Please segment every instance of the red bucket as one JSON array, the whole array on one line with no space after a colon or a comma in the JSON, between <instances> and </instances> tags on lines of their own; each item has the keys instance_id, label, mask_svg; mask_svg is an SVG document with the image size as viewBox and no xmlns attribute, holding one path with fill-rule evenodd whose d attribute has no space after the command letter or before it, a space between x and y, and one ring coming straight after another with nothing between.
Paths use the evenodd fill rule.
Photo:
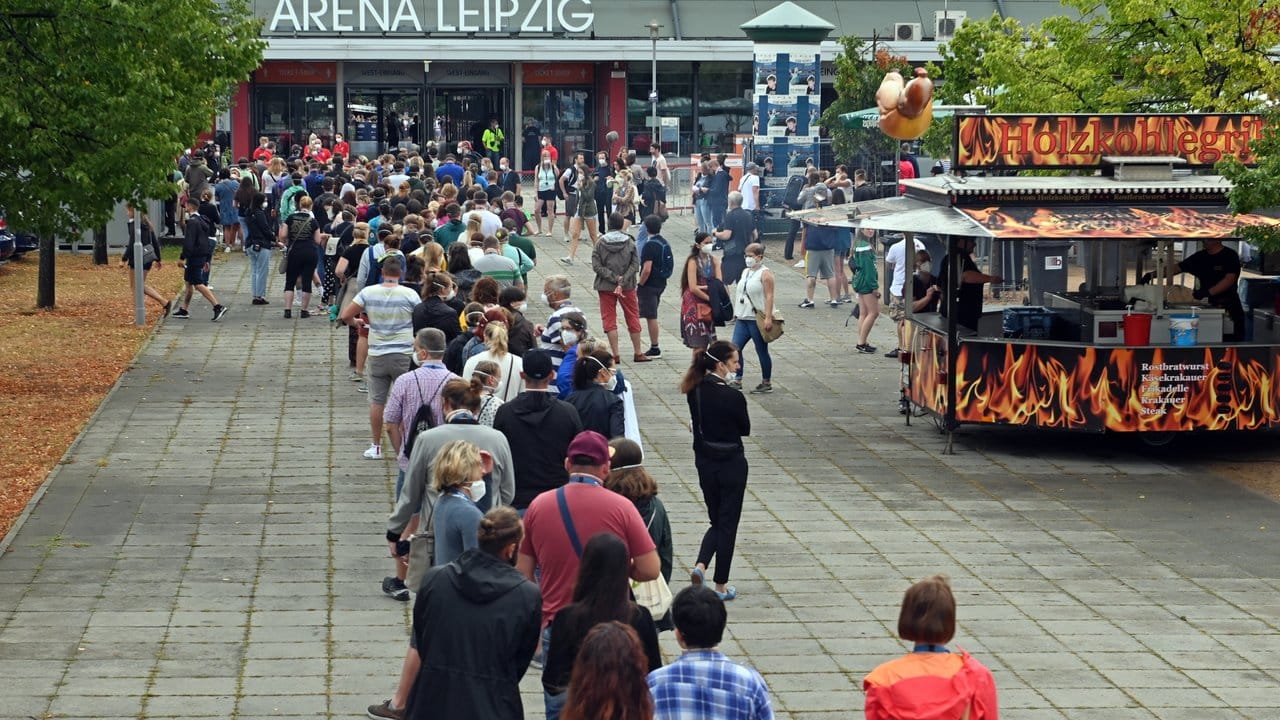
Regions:
<instances>
[{"instance_id":1,"label":"red bucket","mask_svg":"<svg viewBox=\"0 0 1280 720\"><path fill-rule=\"evenodd\" d=\"M1124 345L1129 346L1145 346L1150 344L1150 336L1153 314L1149 313L1127 313L1123 318Z\"/></svg>"}]
</instances>

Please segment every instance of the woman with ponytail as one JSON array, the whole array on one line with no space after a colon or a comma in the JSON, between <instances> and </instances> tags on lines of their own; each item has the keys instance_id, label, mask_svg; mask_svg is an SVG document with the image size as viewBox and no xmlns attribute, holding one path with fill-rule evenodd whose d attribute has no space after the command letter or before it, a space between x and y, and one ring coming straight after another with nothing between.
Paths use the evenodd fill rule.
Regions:
<instances>
[{"instance_id":1,"label":"woman with ponytail","mask_svg":"<svg viewBox=\"0 0 1280 720\"><path fill-rule=\"evenodd\" d=\"M466 359L462 376L466 378L471 378L480 362L494 362L500 367L502 379L493 395L503 403L512 400L525 389L522 377L523 366L522 359L509 351L508 323L504 322L508 312L499 308L488 311L483 328L484 349Z\"/></svg>"},{"instance_id":2,"label":"woman with ponytail","mask_svg":"<svg viewBox=\"0 0 1280 720\"><path fill-rule=\"evenodd\" d=\"M482 718L489 720L524 720L519 684L535 652L541 621L541 598L537 586L512 566L524 531L519 515L512 507L491 509L479 522L477 548L464 551L456 560L427 572L413 610L413 632L420 666L410 677L414 688L403 716L411 720ZM382 704L370 710L384 710Z\"/></svg>"},{"instance_id":3,"label":"woman with ponytail","mask_svg":"<svg viewBox=\"0 0 1280 720\"><path fill-rule=\"evenodd\" d=\"M695 463L711 526L705 533L690 577L694 585L703 584L710 562L715 559L714 588L723 601L736 598L736 588L727 585L729 577L748 474L742 438L750 434L750 420L745 399L741 392L730 386L727 381L736 374L739 364L739 350L729 341L716 341L696 354L682 381L680 389L686 396L690 411Z\"/></svg>"}]
</instances>

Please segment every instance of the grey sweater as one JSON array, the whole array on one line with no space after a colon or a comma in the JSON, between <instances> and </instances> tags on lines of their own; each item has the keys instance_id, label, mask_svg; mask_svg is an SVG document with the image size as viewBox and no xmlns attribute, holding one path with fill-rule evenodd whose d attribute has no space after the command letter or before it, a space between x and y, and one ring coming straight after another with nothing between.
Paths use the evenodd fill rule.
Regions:
<instances>
[{"instance_id":1,"label":"grey sweater","mask_svg":"<svg viewBox=\"0 0 1280 720\"><path fill-rule=\"evenodd\" d=\"M515 479L514 468L507 439L502 433L489 427L476 424L454 422L432 428L421 433L415 441L403 489L397 505L388 520L387 531L402 533L412 517L426 509L427 498L433 505L439 501L439 495L432 487L432 481L428 471L431 460L446 443L455 440L467 440L493 455L494 470L487 478L486 495L477 506L481 514L496 505L510 505L515 493Z\"/></svg>"}]
</instances>

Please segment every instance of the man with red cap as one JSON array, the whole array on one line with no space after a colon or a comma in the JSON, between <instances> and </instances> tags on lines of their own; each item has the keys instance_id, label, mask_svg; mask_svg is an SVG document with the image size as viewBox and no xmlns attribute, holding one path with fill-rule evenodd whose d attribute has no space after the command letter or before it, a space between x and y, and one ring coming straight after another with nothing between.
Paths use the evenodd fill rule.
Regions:
<instances>
[{"instance_id":1,"label":"man with red cap","mask_svg":"<svg viewBox=\"0 0 1280 720\"><path fill-rule=\"evenodd\" d=\"M610 471L610 448L607 440L595 431L583 431L575 436L566 453L565 467L569 475L569 482L557 489L543 492L532 501L524 515L525 533L518 555L517 567L527 578L534 579L534 567L541 568L539 583L543 599L543 652L545 657L550 625L557 612L572 603L582 549L591 537L608 531L624 541L631 559L630 578L639 581L653 580L660 572L660 562L655 545L641 517L630 500L603 487L603 480Z\"/></svg>"}]
</instances>

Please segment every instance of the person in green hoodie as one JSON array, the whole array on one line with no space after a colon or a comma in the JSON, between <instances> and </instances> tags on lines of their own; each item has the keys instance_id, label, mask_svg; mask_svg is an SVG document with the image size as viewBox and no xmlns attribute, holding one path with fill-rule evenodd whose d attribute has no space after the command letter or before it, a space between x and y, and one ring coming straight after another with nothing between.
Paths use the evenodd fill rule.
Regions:
<instances>
[{"instance_id":1,"label":"person in green hoodie","mask_svg":"<svg viewBox=\"0 0 1280 720\"><path fill-rule=\"evenodd\" d=\"M445 209L445 213L449 220L434 231L434 239L447 251L450 245L457 240L466 229L466 225L461 219L461 207L456 203L450 203Z\"/></svg>"}]
</instances>

